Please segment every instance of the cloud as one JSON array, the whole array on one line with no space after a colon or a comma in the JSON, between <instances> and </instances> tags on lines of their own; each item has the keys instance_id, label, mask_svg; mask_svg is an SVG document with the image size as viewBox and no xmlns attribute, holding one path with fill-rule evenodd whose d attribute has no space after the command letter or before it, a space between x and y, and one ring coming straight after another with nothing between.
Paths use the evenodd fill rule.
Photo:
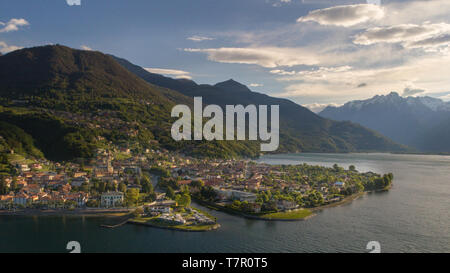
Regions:
<instances>
[{"instance_id":1,"label":"cloud","mask_svg":"<svg viewBox=\"0 0 450 273\"><path fill-rule=\"evenodd\" d=\"M361 99L381 93L388 93L394 90L404 90L404 95L423 94L430 94L446 90L450 90L450 78L446 77L450 72L450 66L447 65L450 61L450 54L442 55L427 55L409 59L406 63L395 66L376 68L356 68L346 71L339 72L331 71L301 73L298 71L295 75L281 76L277 81L289 83L282 92L275 96L295 98L314 98L323 102L331 98L336 102L341 102L351 99ZM357 87L361 83L366 83L365 86ZM417 88L413 86L419 86L422 88Z\"/></svg>"},{"instance_id":2,"label":"cloud","mask_svg":"<svg viewBox=\"0 0 450 273\"><path fill-rule=\"evenodd\" d=\"M401 95L405 97L412 96L426 92L426 90L422 89L407 87L406 87Z\"/></svg>"},{"instance_id":3,"label":"cloud","mask_svg":"<svg viewBox=\"0 0 450 273\"><path fill-rule=\"evenodd\" d=\"M384 11L382 7L378 5L370 4L357 4L355 5L344 5L311 11L305 16L298 18L297 22L302 22L313 21L318 23L322 25L329 25L349 27L352 26L369 21L378 20L384 17Z\"/></svg>"},{"instance_id":4,"label":"cloud","mask_svg":"<svg viewBox=\"0 0 450 273\"><path fill-rule=\"evenodd\" d=\"M404 47L409 48L423 47L438 46L448 44L450 40L450 24L444 23L434 24L426 23L422 25L410 24L404 24L392 26L370 28L363 32L355 36L354 43L364 45L371 45L377 43L401 43Z\"/></svg>"},{"instance_id":5,"label":"cloud","mask_svg":"<svg viewBox=\"0 0 450 273\"><path fill-rule=\"evenodd\" d=\"M407 43L405 47L414 48L433 48L450 45L450 34L444 34L437 36L433 37L429 37L429 38L417 41Z\"/></svg>"},{"instance_id":6,"label":"cloud","mask_svg":"<svg viewBox=\"0 0 450 273\"><path fill-rule=\"evenodd\" d=\"M22 49L22 47L15 46L13 45L9 45L6 43L2 41L0 41L0 53L4 54L20 49Z\"/></svg>"},{"instance_id":7,"label":"cloud","mask_svg":"<svg viewBox=\"0 0 450 273\"><path fill-rule=\"evenodd\" d=\"M75 5L80 6L81 4L81 0L66 0L66 2L69 6L73 6Z\"/></svg>"},{"instance_id":8,"label":"cloud","mask_svg":"<svg viewBox=\"0 0 450 273\"><path fill-rule=\"evenodd\" d=\"M448 21L448 15L450 11L450 1L446 0L416 0L412 1L390 1L384 5L386 10L390 10L385 15L383 19L383 25L392 25L405 24L409 23L416 24L419 22L431 21L436 22L443 22Z\"/></svg>"},{"instance_id":9,"label":"cloud","mask_svg":"<svg viewBox=\"0 0 450 273\"><path fill-rule=\"evenodd\" d=\"M252 83L248 85L250 86L248 87L262 87L263 85L264 84Z\"/></svg>"},{"instance_id":10,"label":"cloud","mask_svg":"<svg viewBox=\"0 0 450 273\"><path fill-rule=\"evenodd\" d=\"M4 22L0 22L0 33L5 32L7 32L18 31L20 26L25 26L29 25L29 22L26 20L22 18L18 19L14 18L5 23Z\"/></svg>"},{"instance_id":11,"label":"cloud","mask_svg":"<svg viewBox=\"0 0 450 273\"><path fill-rule=\"evenodd\" d=\"M280 7L284 4L289 4L293 1L291 0L276 0L273 4L272 2L272 6L275 7Z\"/></svg>"},{"instance_id":12,"label":"cloud","mask_svg":"<svg viewBox=\"0 0 450 273\"><path fill-rule=\"evenodd\" d=\"M187 52L199 52L208 54L208 60L225 63L254 64L269 68L275 68L281 66L312 65L317 63L316 58L301 48L290 48L268 47L263 48L221 48L199 49L193 49L191 48L183 49Z\"/></svg>"},{"instance_id":13,"label":"cloud","mask_svg":"<svg viewBox=\"0 0 450 273\"><path fill-rule=\"evenodd\" d=\"M275 74L285 76L287 75L290 76L296 75L301 76L316 78L323 78L325 75L325 73L330 73L343 72L351 70L353 68L350 66L339 66L337 67L319 67L316 69L300 71L287 71L278 69L269 71L271 74Z\"/></svg>"},{"instance_id":14,"label":"cloud","mask_svg":"<svg viewBox=\"0 0 450 273\"><path fill-rule=\"evenodd\" d=\"M170 76L174 76L175 78L182 79L192 79L189 72L181 70L170 69L154 68L143 68L147 71L151 73L166 75Z\"/></svg>"},{"instance_id":15,"label":"cloud","mask_svg":"<svg viewBox=\"0 0 450 273\"><path fill-rule=\"evenodd\" d=\"M206 37L207 36L203 36L193 35L195 36L188 37L187 40L190 40L195 42L199 42L211 40L214 40L214 38Z\"/></svg>"},{"instance_id":16,"label":"cloud","mask_svg":"<svg viewBox=\"0 0 450 273\"><path fill-rule=\"evenodd\" d=\"M310 110L315 113L319 113L324 109L329 106L338 107L342 105L343 104L330 103L326 104L316 103L311 103L313 104L308 104L302 105Z\"/></svg>"},{"instance_id":17,"label":"cloud","mask_svg":"<svg viewBox=\"0 0 450 273\"><path fill-rule=\"evenodd\" d=\"M278 69L274 69L276 70L272 70L268 71L272 74L283 75L283 76L286 75L294 75L298 73L295 71L289 71Z\"/></svg>"},{"instance_id":18,"label":"cloud","mask_svg":"<svg viewBox=\"0 0 450 273\"><path fill-rule=\"evenodd\" d=\"M81 49L83 50L92 51L93 49L85 45L81 45Z\"/></svg>"}]
</instances>

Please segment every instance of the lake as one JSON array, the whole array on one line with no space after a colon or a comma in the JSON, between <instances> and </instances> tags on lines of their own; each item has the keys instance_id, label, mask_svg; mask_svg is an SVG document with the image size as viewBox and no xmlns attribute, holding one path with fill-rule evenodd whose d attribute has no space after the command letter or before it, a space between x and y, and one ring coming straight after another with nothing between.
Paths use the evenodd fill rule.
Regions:
<instances>
[{"instance_id":1,"label":"lake","mask_svg":"<svg viewBox=\"0 0 450 273\"><path fill-rule=\"evenodd\" d=\"M26 217L0 216L0 252L68 252L65 245L70 241L80 241L82 252L240 252L248 253L261 252L367 252L366 246L369 241L379 241L382 252L450 252L450 156L373 154L284 154L264 156L257 161L273 164L298 164L305 163L318 165L331 166L336 163L346 168L350 165L355 165L359 171L372 171L385 174L391 171L394 175L394 186L389 192L368 194L349 204L321 211L314 217L305 221L293 222L270 222L246 219L214 211L208 211L217 218L222 227L216 231L201 233L180 232L130 225L125 225L116 229L105 229L98 227L105 219L88 217Z\"/></svg>"}]
</instances>

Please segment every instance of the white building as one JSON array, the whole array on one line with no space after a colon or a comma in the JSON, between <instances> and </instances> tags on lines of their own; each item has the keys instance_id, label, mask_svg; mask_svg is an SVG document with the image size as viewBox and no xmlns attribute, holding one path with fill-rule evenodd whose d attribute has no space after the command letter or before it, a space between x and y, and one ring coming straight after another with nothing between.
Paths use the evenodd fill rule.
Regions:
<instances>
[{"instance_id":1,"label":"white building","mask_svg":"<svg viewBox=\"0 0 450 273\"><path fill-rule=\"evenodd\" d=\"M223 199L239 200L240 201L255 202L257 198L257 195L253 193L235 190L223 189L218 188L214 188L219 196Z\"/></svg>"},{"instance_id":2,"label":"white building","mask_svg":"<svg viewBox=\"0 0 450 273\"><path fill-rule=\"evenodd\" d=\"M114 192L110 191L110 192L103 193L101 196L101 206L104 207L113 207L119 204L122 204L124 199L124 194L121 192Z\"/></svg>"}]
</instances>

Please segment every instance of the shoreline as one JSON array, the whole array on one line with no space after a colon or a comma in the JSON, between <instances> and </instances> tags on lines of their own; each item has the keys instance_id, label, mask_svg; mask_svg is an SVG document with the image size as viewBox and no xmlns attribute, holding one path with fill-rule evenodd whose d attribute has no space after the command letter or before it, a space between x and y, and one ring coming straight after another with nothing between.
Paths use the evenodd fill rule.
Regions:
<instances>
[{"instance_id":1,"label":"shoreline","mask_svg":"<svg viewBox=\"0 0 450 273\"><path fill-rule=\"evenodd\" d=\"M91 216L104 217L113 217L122 216L134 210L132 209L88 209L66 210L49 210L27 209L23 209L14 211L8 210L0 210L0 216L82 216L87 217Z\"/></svg>"},{"instance_id":2,"label":"shoreline","mask_svg":"<svg viewBox=\"0 0 450 273\"><path fill-rule=\"evenodd\" d=\"M370 192L362 192L348 196L344 198L340 201L318 207L310 208L310 210L314 212L316 211L320 211L326 209L340 206L352 203L355 199L356 200Z\"/></svg>"},{"instance_id":3,"label":"shoreline","mask_svg":"<svg viewBox=\"0 0 450 273\"><path fill-rule=\"evenodd\" d=\"M165 226L154 224L147 222L141 222L131 219L126 221L126 223L131 224L144 226L157 228L170 230L186 232L203 232L212 231L216 230L220 228L220 224L217 223L213 225L208 225L211 226L203 229L186 229L174 226Z\"/></svg>"},{"instance_id":4,"label":"shoreline","mask_svg":"<svg viewBox=\"0 0 450 273\"><path fill-rule=\"evenodd\" d=\"M340 201L333 203L317 207L311 208L302 208L286 212L287 213L298 211L303 209L308 210L312 213L310 215L303 217L294 219L274 218L265 218L263 214L262 216L247 214L242 212L236 211L226 207L205 201L196 199L195 200L196 203L209 209L215 210L249 219L259 220L266 221L304 221L309 219L317 215L316 212L331 208L349 204L363 196L369 193L387 192L393 187L391 186L387 188L379 190L367 191L362 192L355 194L346 197Z\"/></svg>"},{"instance_id":5,"label":"shoreline","mask_svg":"<svg viewBox=\"0 0 450 273\"><path fill-rule=\"evenodd\" d=\"M282 221L286 222L299 221L304 221L309 219L316 215L315 213L314 213L309 209L312 213L312 214L309 215L304 217L294 219L274 218L264 218L262 214L261 216L248 214L227 208L223 206L222 206L195 198L192 199L197 203L197 204L206 208L230 214L249 219L265 221ZM294 212L302 209L296 209L298 210L293 210Z\"/></svg>"}]
</instances>

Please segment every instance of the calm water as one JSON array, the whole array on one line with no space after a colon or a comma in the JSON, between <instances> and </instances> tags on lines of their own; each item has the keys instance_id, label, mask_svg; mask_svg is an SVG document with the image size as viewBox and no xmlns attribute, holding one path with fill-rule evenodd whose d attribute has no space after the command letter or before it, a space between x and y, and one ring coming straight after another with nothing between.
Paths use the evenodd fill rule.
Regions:
<instances>
[{"instance_id":1,"label":"calm water","mask_svg":"<svg viewBox=\"0 0 450 273\"><path fill-rule=\"evenodd\" d=\"M244 219L213 211L209 212L217 217L222 228L216 231L203 233L186 233L128 225L115 229L103 229L98 226L104 221L98 218L64 217L0 217L0 252L66 252L65 247L68 241L80 241L83 252L364 252L368 241L380 241L382 252L450 252L450 156L389 155L385 154L303 154L301 155L275 155L262 157L259 161L276 164L293 164L306 163L330 166L336 163L345 167L355 165L361 171L373 171L381 173L393 172L395 176L394 188L387 193L369 194L349 204L339 207L327 209L307 221L295 222L267 222Z\"/></svg>"}]
</instances>

